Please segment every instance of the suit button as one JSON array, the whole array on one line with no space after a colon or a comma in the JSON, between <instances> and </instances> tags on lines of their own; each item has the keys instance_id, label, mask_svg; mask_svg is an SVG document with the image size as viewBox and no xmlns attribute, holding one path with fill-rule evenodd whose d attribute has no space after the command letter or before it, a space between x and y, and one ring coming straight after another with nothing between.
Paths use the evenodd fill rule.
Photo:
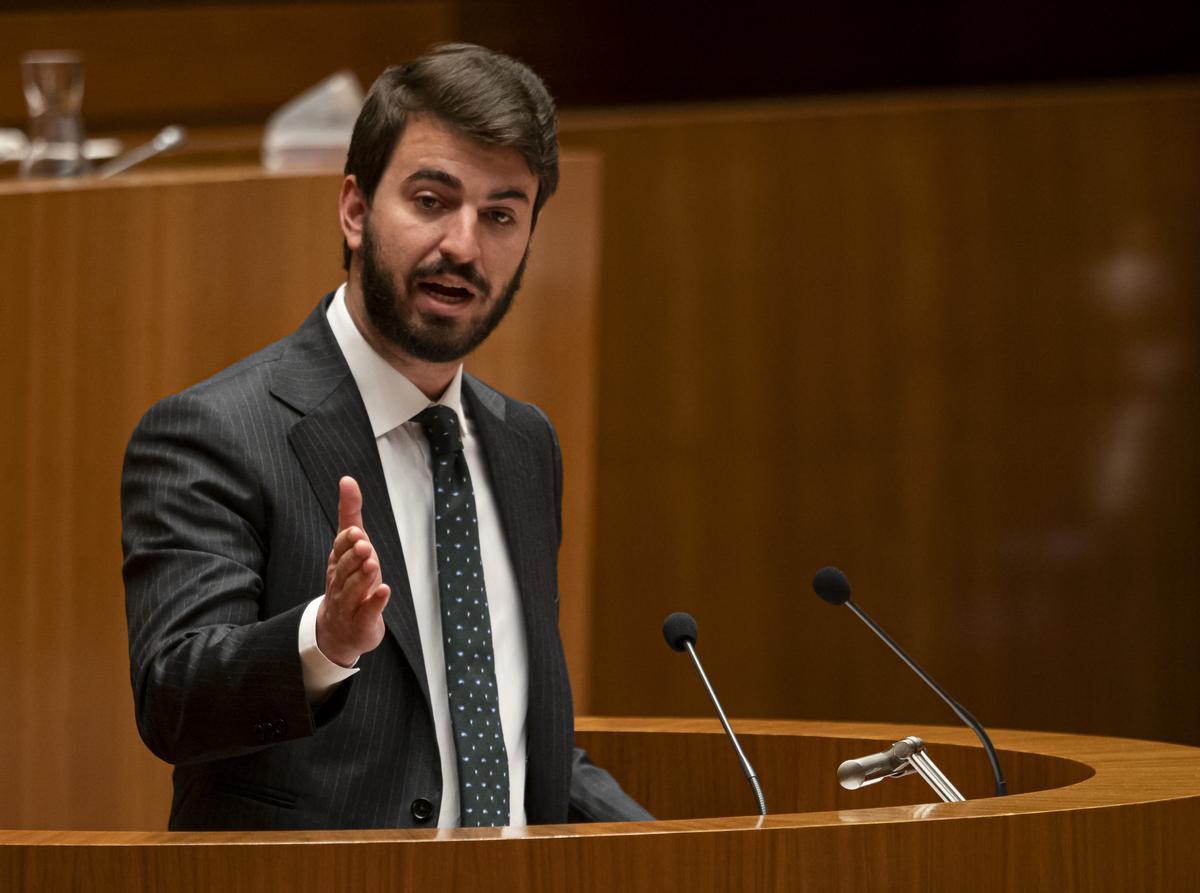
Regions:
<instances>
[{"instance_id":1,"label":"suit button","mask_svg":"<svg viewBox=\"0 0 1200 893\"><path fill-rule=\"evenodd\" d=\"M424 823L430 820L433 815L433 806L431 802L424 798L416 798L411 805L411 814L414 820L420 823Z\"/></svg>"}]
</instances>

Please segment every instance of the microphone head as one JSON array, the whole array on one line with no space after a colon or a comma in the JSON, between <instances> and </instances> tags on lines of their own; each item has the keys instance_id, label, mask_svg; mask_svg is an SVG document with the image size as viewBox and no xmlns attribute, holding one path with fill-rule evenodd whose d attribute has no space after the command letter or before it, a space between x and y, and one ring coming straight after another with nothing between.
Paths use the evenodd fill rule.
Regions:
<instances>
[{"instance_id":1,"label":"microphone head","mask_svg":"<svg viewBox=\"0 0 1200 893\"><path fill-rule=\"evenodd\" d=\"M821 599L832 605L837 606L843 605L851 599L851 586L845 574L838 568L830 566L821 569L813 578L812 585L815 592Z\"/></svg>"},{"instance_id":2,"label":"microphone head","mask_svg":"<svg viewBox=\"0 0 1200 893\"><path fill-rule=\"evenodd\" d=\"M664 621L662 629L665 640L672 649L681 652L685 650L685 642L690 641L693 645L697 642L698 631L696 622L692 616L684 612L675 612L668 616Z\"/></svg>"}]
</instances>

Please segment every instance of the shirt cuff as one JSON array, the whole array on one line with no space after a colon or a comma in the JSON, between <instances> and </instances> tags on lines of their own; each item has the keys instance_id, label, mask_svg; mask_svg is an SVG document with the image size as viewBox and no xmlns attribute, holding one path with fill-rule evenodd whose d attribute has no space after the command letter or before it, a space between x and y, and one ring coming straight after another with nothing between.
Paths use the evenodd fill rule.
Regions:
<instances>
[{"instance_id":1,"label":"shirt cuff","mask_svg":"<svg viewBox=\"0 0 1200 893\"><path fill-rule=\"evenodd\" d=\"M308 604L301 618L299 627L298 644L302 667L303 681L306 694L310 704L316 705L324 700L336 686L360 670L356 667L346 668L328 659L320 650L317 643L317 618L318 610L325 597L322 595Z\"/></svg>"}]
</instances>

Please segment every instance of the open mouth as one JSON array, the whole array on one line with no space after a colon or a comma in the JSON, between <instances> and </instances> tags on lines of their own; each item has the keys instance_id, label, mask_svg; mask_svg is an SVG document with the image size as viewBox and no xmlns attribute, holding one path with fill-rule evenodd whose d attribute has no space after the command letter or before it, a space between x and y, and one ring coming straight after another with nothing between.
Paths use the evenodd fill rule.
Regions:
<instances>
[{"instance_id":1,"label":"open mouth","mask_svg":"<svg viewBox=\"0 0 1200 893\"><path fill-rule=\"evenodd\" d=\"M470 299L474 294L466 288L447 285L431 281L421 281L417 287L441 301L449 303L456 303Z\"/></svg>"}]
</instances>

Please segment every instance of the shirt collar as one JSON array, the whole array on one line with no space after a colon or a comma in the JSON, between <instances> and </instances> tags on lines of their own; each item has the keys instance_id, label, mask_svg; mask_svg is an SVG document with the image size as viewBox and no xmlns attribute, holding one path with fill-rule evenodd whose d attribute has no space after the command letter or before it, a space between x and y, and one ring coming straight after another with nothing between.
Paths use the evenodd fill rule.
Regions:
<instances>
[{"instance_id":1,"label":"shirt collar","mask_svg":"<svg viewBox=\"0 0 1200 893\"><path fill-rule=\"evenodd\" d=\"M370 346L351 317L345 302L345 283L338 289L327 312L327 321L346 360L365 405L374 436L378 438L411 419L432 403L419 388L394 368ZM462 366L460 363L452 380L437 402L454 410L465 431L461 399Z\"/></svg>"}]
</instances>

